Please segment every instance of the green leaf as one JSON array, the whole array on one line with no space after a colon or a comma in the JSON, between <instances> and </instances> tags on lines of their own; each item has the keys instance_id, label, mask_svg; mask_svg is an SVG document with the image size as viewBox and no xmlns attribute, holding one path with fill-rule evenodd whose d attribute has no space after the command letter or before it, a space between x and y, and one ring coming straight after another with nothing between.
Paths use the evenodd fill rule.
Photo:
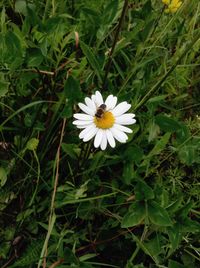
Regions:
<instances>
[{"instance_id":1,"label":"green leaf","mask_svg":"<svg viewBox=\"0 0 200 268\"><path fill-rule=\"evenodd\" d=\"M147 157L150 158L155 155L159 154L165 147L169 140L171 135L172 134L168 132L164 134L158 142L157 140L157 142L153 148L150 152Z\"/></svg>"},{"instance_id":2,"label":"green leaf","mask_svg":"<svg viewBox=\"0 0 200 268\"><path fill-rule=\"evenodd\" d=\"M155 118L155 122L158 126L159 124L160 129L166 132L173 132L171 133L178 131L180 129L180 125L179 122L174 119L164 115L157 115Z\"/></svg>"},{"instance_id":3,"label":"green leaf","mask_svg":"<svg viewBox=\"0 0 200 268\"><path fill-rule=\"evenodd\" d=\"M156 236L148 241L149 242L144 242L144 245L147 249L150 255L150 256L154 256L154 258L156 257L162 252L161 243L162 238L161 235L157 234L156 235Z\"/></svg>"},{"instance_id":4,"label":"green leaf","mask_svg":"<svg viewBox=\"0 0 200 268\"><path fill-rule=\"evenodd\" d=\"M148 204L148 215L151 222L156 225L163 226L171 226L172 224L172 222L166 210L159 205L159 204L154 201L149 201Z\"/></svg>"},{"instance_id":5,"label":"green leaf","mask_svg":"<svg viewBox=\"0 0 200 268\"><path fill-rule=\"evenodd\" d=\"M134 226L139 224L144 220L146 213L145 207L145 203L143 202L135 201L133 205L131 205L130 209L131 211L126 214L125 215L122 220L121 226L122 228L126 228Z\"/></svg>"},{"instance_id":6,"label":"green leaf","mask_svg":"<svg viewBox=\"0 0 200 268\"><path fill-rule=\"evenodd\" d=\"M79 263L77 258L73 252L72 251L72 250L66 247L65 247L64 251L64 255L65 263L68 264L72 265L72 268L75 264L78 265L78 263Z\"/></svg>"},{"instance_id":7,"label":"green leaf","mask_svg":"<svg viewBox=\"0 0 200 268\"><path fill-rule=\"evenodd\" d=\"M9 63L9 67L14 69L19 67L23 61L23 59L22 54L23 56L22 50L21 41L15 33L10 31L7 31L5 35L5 48L3 52L3 59L8 65Z\"/></svg>"},{"instance_id":8,"label":"green leaf","mask_svg":"<svg viewBox=\"0 0 200 268\"><path fill-rule=\"evenodd\" d=\"M9 84L11 83L4 81L0 81L0 97L4 97L8 92Z\"/></svg>"},{"instance_id":9,"label":"green leaf","mask_svg":"<svg viewBox=\"0 0 200 268\"><path fill-rule=\"evenodd\" d=\"M169 260L168 267L169 268L185 268L185 266L173 260Z\"/></svg>"},{"instance_id":10,"label":"green leaf","mask_svg":"<svg viewBox=\"0 0 200 268\"><path fill-rule=\"evenodd\" d=\"M180 143L182 143L187 140L190 136L190 132L188 126L181 122L179 124L180 128L176 131L176 140Z\"/></svg>"},{"instance_id":11,"label":"green leaf","mask_svg":"<svg viewBox=\"0 0 200 268\"><path fill-rule=\"evenodd\" d=\"M84 42L80 42L80 44L81 48L89 63L93 69L97 76L99 80L99 82L102 82L101 71L101 69L98 61L95 56L90 47L85 44Z\"/></svg>"},{"instance_id":12,"label":"green leaf","mask_svg":"<svg viewBox=\"0 0 200 268\"><path fill-rule=\"evenodd\" d=\"M73 159L77 159L77 156L80 151L80 150L77 146L76 144L72 144L62 143L62 145L61 146L63 151Z\"/></svg>"},{"instance_id":13,"label":"green leaf","mask_svg":"<svg viewBox=\"0 0 200 268\"><path fill-rule=\"evenodd\" d=\"M103 11L101 18L101 23L97 33L97 38L101 40L102 41L107 35L107 33L112 25L115 21L118 16L118 0L113 0L111 1L107 1L107 4L104 10Z\"/></svg>"},{"instance_id":14,"label":"green leaf","mask_svg":"<svg viewBox=\"0 0 200 268\"><path fill-rule=\"evenodd\" d=\"M178 214L179 217L185 219L183 218L187 218L187 216L191 210L194 205L193 201L189 201L191 202L186 203L184 206L179 209Z\"/></svg>"},{"instance_id":15,"label":"green leaf","mask_svg":"<svg viewBox=\"0 0 200 268\"><path fill-rule=\"evenodd\" d=\"M125 161L130 161L136 163L134 162L139 163L142 159L144 154L142 148L138 146L134 145L132 146L128 146L124 153L123 159L127 160Z\"/></svg>"},{"instance_id":16,"label":"green leaf","mask_svg":"<svg viewBox=\"0 0 200 268\"><path fill-rule=\"evenodd\" d=\"M27 65L30 67L38 67L42 62L44 58L40 49L39 48L35 48L33 49L29 49L27 57Z\"/></svg>"},{"instance_id":17,"label":"green leaf","mask_svg":"<svg viewBox=\"0 0 200 268\"><path fill-rule=\"evenodd\" d=\"M167 94L163 94L165 95L161 95L155 96L151 98L147 101L147 104L150 104L159 103L166 99L168 96Z\"/></svg>"},{"instance_id":18,"label":"green leaf","mask_svg":"<svg viewBox=\"0 0 200 268\"><path fill-rule=\"evenodd\" d=\"M145 181L139 180L136 185L135 188L135 196L137 200L146 200L153 199L154 197L154 193L151 187L147 185L147 183Z\"/></svg>"},{"instance_id":19,"label":"green leaf","mask_svg":"<svg viewBox=\"0 0 200 268\"><path fill-rule=\"evenodd\" d=\"M200 233L200 223L196 222L198 221L191 220L189 217L184 219L181 221L180 219L182 230L183 232L188 233Z\"/></svg>"},{"instance_id":20,"label":"green leaf","mask_svg":"<svg viewBox=\"0 0 200 268\"><path fill-rule=\"evenodd\" d=\"M65 97L69 100L70 104L76 103L81 99L82 95L81 90L80 92L80 87L79 83L73 76L69 76L65 82L64 87L64 91Z\"/></svg>"},{"instance_id":21,"label":"green leaf","mask_svg":"<svg viewBox=\"0 0 200 268\"><path fill-rule=\"evenodd\" d=\"M183 197L182 196L180 197L175 201L173 202L166 208L167 210L170 214L175 213L179 208L183 200Z\"/></svg>"},{"instance_id":22,"label":"green leaf","mask_svg":"<svg viewBox=\"0 0 200 268\"><path fill-rule=\"evenodd\" d=\"M190 166L194 163L197 162L198 164L198 159L199 159L197 150L198 150L196 146L192 145L184 145L186 146L182 146L178 151L178 156L180 160L182 163L187 165Z\"/></svg>"},{"instance_id":23,"label":"green leaf","mask_svg":"<svg viewBox=\"0 0 200 268\"><path fill-rule=\"evenodd\" d=\"M0 185L2 188L5 184L7 180L7 171L4 169L6 168L0 167Z\"/></svg>"},{"instance_id":24,"label":"green leaf","mask_svg":"<svg viewBox=\"0 0 200 268\"><path fill-rule=\"evenodd\" d=\"M123 166L123 173L122 175L124 183L128 185L131 183L133 176L133 163L131 162L126 161Z\"/></svg>"},{"instance_id":25,"label":"green leaf","mask_svg":"<svg viewBox=\"0 0 200 268\"><path fill-rule=\"evenodd\" d=\"M179 246L181 242L182 238L181 227L179 223L176 223L174 226L170 227L167 228L167 231L169 238L171 246L170 251L168 254L171 255Z\"/></svg>"},{"instance_id":26,"label":"green leaf","mask_svg":"<svg viewBox=\"0 0 200 268\"><path fill-rule=\"evenodd\" d=\"M17 267L15 268L22 267L30 267L38 261L40 254L40 253L42 246L43 240L37 239L38 240L33 240L32 242L28 244L28 246L23 254L13 265L9 266L11 268Z\"/></svg>"}]
</instances>

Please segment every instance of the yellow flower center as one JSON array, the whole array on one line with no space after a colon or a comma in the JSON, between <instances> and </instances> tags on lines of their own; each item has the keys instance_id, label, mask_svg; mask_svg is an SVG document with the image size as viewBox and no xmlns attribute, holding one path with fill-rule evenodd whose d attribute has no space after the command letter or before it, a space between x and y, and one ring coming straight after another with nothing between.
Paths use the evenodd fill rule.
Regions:
<instances>
[{"instance_id":1,"label":"yellow flower center","mask_svg":"<svg viewBox=\"0 0 200 268\"><path fill-rule=\"evenodd\" d=\"M97 127L102 129L106 129L110 128L114 125L115 119L112 113L108 111L104 112L101 118L95 117L94 118L94 122Z\"/></svg>"}]
</instances>

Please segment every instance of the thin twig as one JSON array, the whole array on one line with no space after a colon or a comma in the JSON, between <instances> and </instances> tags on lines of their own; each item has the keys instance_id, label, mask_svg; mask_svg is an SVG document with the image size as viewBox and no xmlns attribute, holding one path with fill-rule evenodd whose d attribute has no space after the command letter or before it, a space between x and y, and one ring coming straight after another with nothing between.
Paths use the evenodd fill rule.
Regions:
<instances>
[{"instance_id":1,"label":"thin twig","mask_svg":"<svg viewBox=\"0 0 200 268\"><path fill-rule=\"evenodd\" d=\"M126 12L128 5L128 0L125 0L124 3L123 9L119 21L114 38L113 44L111 50L109 54L109 57L108 62L106 66L105 74L103 82L103 84L102 88L105 89L106 84L107 80L108 73L109 73L112 61L112 56L117 42L121 27L122 27L122 25Z\"/></svg>"}]
</instances>

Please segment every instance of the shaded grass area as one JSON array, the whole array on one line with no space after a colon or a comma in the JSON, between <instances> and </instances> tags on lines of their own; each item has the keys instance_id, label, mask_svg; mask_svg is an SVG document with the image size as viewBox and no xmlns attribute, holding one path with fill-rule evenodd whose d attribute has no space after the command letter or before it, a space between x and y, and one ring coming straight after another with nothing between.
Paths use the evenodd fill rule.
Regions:
<instances>
[{"instance_id":1,"label":"shaded grass area","mask_svg":"<svg viewBox=\"0 0 200 268\"><path fill-rule=\"evenodd\" d=\"M95 267L166 267L170 268L189 267L199 267L200 261L199 224L200 210L200 187L199 183L200 171L200 99L199 86L200 62L199 58L200 38L199 22L200 5L196 0L184 1L176 13L166 15L165 8L161 1L96 1L92 0L76 1L4 1L0 6L1 17L0 36L0 163L0 267L82 267L86 268ZM109 94L117 95L119 101L126 101L132 104L131 112L136 114L137 123L131 127L133 131L126 144L119 144L113 149L109 148L104 152L94 148L92 142L82 143L79 139L77 130L72 123L73 113L78 111L78 102L82 102L86 96L91 96L96 90L100 90L105 99Z\"/></svg>"}]
</instances>

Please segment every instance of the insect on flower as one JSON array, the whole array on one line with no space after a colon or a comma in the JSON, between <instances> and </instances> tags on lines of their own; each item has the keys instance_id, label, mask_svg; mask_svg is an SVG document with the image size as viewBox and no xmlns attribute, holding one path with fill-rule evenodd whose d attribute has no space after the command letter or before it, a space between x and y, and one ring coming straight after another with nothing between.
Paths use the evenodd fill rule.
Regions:
<instances>
[{"instance_id":1,"label":"insect on flower","mask_svg":"<svg viewBox=\"0 0 200 268\"><path fill-rule=\"evenodd\" d=\"M98 108L95 115L97 118L102 118L106 110L106 105L105 104L101 104Z\"/></svg>"},{"instance_id":2,"label":"insect on flower","mask_svg":"<svg viewBox=\"0 0 200 268\"><path fill-rule=\"evenodd\" d=\"M87 97L85 99L85 103L79 103L78 106L85 113L75 113L73 118L77 119L72 123L80 129L84 129L79 133L79 138L86 142L94 138L94 147L97 148L99 147L103 150L105 150L108 143L113 149L116 145L115 139L116 140L124 144L128 139L127 133L132 133L131 129L124 125L131 125L136 122L135 118L135 114L131 113L125 113L132 107L126 101L122 102L117 105L117 97L110 95L106 98L104 103L103 98L99 91L96 91L94 95L91 96L91 98Z\"/></svg>"}]
</instances>

